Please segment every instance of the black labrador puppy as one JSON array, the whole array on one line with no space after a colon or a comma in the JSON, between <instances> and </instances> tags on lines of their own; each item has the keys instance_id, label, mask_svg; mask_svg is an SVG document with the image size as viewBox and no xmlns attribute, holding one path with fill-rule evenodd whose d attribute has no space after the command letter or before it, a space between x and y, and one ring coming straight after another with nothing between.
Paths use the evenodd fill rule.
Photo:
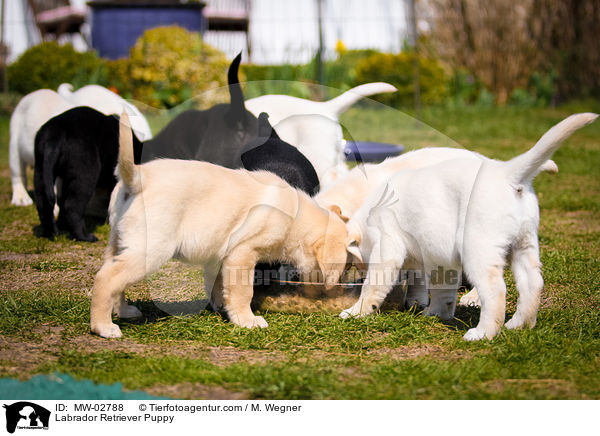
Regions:
<instances>
[{"instance_id":1,"label":"black labrador puppy","mask_svg":"<svg viewBox=\"0 0 600 436\"><path fill-rule=\"evenodd\" d=\"M113 171L117 162L119 146L119 120L117 116L107 116L89 107L76 107L60 114L46 122L37 133L35 139L35 160L34 177L35 203L41 223L43 236L52 238L60 231L66 231L76 240L93 242L97 240L94 235L85 230L84 213L90 201L97 190L105 190L110 194L117 181ZM53 211L56 199L54 187L58 177L62 182L58 195L59 216L55 223ZM135 159L139 163L143 144L133 134Z\"/></svg>"},{"instance_id":2,"label":"black labrador puppy","mask_svg":"<svg viewBox=\"0 0 600 436\"><path fill-rule=\"evenodd\" d=\"M262 170L271 172L280 177L293 187L301 190L312 196L319 191L319 181L316 171L308 159L294 147L280 139L268 121L267 113L260 113L258 121L258 137L244 147L241 157L244 166L247 170L254 171ZM280 264L259 263L255 267L255 274L254 287L259 293L264 294L271 283L271 280L277 278Z\"/></svg>"},{"instance_id":3,"label":"black labrador puppy","mask_svg":"<svg viewBox=\"0 0 600 436\"><path fill-rule=\"evenodd\" d=\"M230 103L217 105L205 110L188 110L178 115L152 139L144 143L142 162L146 162L157 158L168 158L204 161L230 168L242 168L241 156L242 146L257 137L257 119L245 107L244 98L238 78L238 73L241 57L241 53L233 60L228 72Z\"/></svg>"},{"instance_id":4,"label":"black labrador puppy","mask_svg":"<svg viewBox=\"0 0 600 436\"><path fill-rule=\"evenodd\" d=\"M316 171L308 159L295 147L281 140L268 121L268 114L263 112L258 117L258 137L244 146L241 157L244 168L251 171L262 170L271 172L279 176L292 186L305 192L311 196L315 195L319 189L319 181Z\"/></svg>"}]
</instances>

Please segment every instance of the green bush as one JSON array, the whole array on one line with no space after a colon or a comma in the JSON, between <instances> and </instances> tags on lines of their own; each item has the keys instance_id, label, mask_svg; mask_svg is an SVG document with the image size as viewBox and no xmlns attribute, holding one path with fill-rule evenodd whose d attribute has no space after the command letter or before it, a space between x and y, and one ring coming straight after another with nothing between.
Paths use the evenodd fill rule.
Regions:
<instances>
[{"instance_id":1,"label":"green bush","mask_svg":"<svg viewBox=\"0 0 600 436\"><path fill-rule=\"evenodd\" d=\"M550 71L549 73L539 72L534 72L529 81L529 87L530 91L535 98L539 106L548 106L554 101L558 92L557 81L558 77L555 71Z\"/></svg>"},{"instance_id":2,"label":"green bush","mask_svg":"<svg viewBox=\"0 0 600 436\"><path fill-rule=\"evenodd\" d=\"M477 78L465 69L454 69L449 84L449 92L451 97L451 101L455 106L460 107L477 102L484 87Z\"/></svg>"},{"instance_id":3,"label":"green bush","mask_svg":"<svg viewBox=\"0 0 600 436\"><path fill-rule=\"evenodd\" d=\"M245 94L246 98L251 98L267 94L284 94L302 98L311 98L311 93L306 84L310 78L314 77L314 73L309 72L310 64L300 65L285 64L281 65L264 65L244 64L240 67L245 76L248 83L246 87Z\"/></svg>"},{"instance_id":4,"label":"green bush","mask_svg":"<svg viewBox=\"0 0 600 436\"><path fill-rule=\"evenodd\" d=\"M276 65L264 65L244 64L241 68L245 75L247 81L266 81L270 80L293 81L300 81L305 80L310 77L308 73L308 65L294 65L290 64Z\"/></svg>"},{"instance_id":5,"label":"green bush","mask_svg":"<svg viewBox=\"0 0 600 436\"><path fill-rule=\"evenodd\" d=\"M8 68L8 81L10 90L17 93L26 94L42 88L56 89L61 83L68 82L73 84L76 88L84 84L104 81L104 69L102 59L94 52L79 53L70 44L60 45L55 42L45 42L27 50L12 64Z\"/></svg>"},{"instance_id":6,"label":"green bush","mask_svg":"<svg viewBox=\"0 0 600 436\"><path fill-rule=\"evenodd\" d=\"M106 86L107 86L117 92L118 94L127 99L132 99L134 93L131 86L129 60L127 57L115 60L105 60L106 76Z\"/></svg>"},{"instance_id":7,"label":"green bush","mask_svg":"<svg viewBox=\"0 0 600 436\"><path fill-rule=\"evenodd\" d=\"M375 50L368 49L364 50L338 50L338 59L334 61L327 61L324 66L325 85L337 89L346 90L358 84L361 84L357 78L356 68L363 60L373 55L380 54Z\"/></svg>"},{"instance_id":8,"label":"green bush","mask_svg":"<svg viewBox=\"0 0 600 436\"><path fill-rule=\"evenodd\" d=\"M360 61L356 67L356 85L369 82L381 81L390 83L398 88L398 92L376 96L375 99L385 104L396 107L412 105L414 100L414 52L407 51L399 54L392 54L376 53ZM423 104L437 104L445 101L449 94L449 87L450 79L438 61L434 59L419 56L418 62L419 68L421 100Z\"/></svg>"},{"instance_id":9,"label":"green bush","mask_svg":"<svg viewBox=\"0 0 600 436\"><path fill-rule=\"evenodd\" d=\"M510 96L509 103L516 106L529 107L546 107L552 103L557 93L556 76L554 72L547 73L539 72L534 72L530 78L526 89L518 88L513 91Z\"/></svg>"},{"instance_id":10,"label":"green bush","mask_svg":"<svg viewBox=\"0 0 600 436\"><path fill-rule=\"evenodd\" d=\"M203 42L198 33L190 32L178 26L152 28L146 31L137 41L130 51L129 61L113 63L108 67L109 75L122 93L151 106L170 108L176 106L193 97L198 97L201 106L209 106L222 101L228 93L226 88L216 92L206 92L227 85L227 70L230 63L222 52Z\"/></svg>"}]
</instances>

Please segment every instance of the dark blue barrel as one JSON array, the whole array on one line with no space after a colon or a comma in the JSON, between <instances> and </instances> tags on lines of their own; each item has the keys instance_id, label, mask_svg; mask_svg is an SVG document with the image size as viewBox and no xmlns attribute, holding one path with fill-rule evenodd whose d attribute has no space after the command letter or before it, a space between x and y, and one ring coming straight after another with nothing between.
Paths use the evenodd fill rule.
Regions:
<instances>
[{"instance_id":1,"label":"dark blue barrel","mask_svg":"<svg viewBox=\"0 0 600 436\"><path fill-rule=\"evenodd\" d=\"M404 146L399 145L375 142L352 141L348 141L344 150L347 162L380 162L389 157L399 156L404 150Z\"/></svg>"},{"instance_id":2,"label":"dark blue barrel","mask_svg":"<svg viewBox=\"0 0 600 436\"><path fill-rule=\"evenodd\" d=\"M128 56L129 50L140 36L148 29L160 26L177 25L188 30L202 33L207 27L202 12L205 4L193 2L183 3L176 1L163 0L155 1L137 1L131 0L119 1L97 0L88 3L92 10L92 47L98 51L100 56L112 59L116 59Z\"/></svg>"}]
</instances>

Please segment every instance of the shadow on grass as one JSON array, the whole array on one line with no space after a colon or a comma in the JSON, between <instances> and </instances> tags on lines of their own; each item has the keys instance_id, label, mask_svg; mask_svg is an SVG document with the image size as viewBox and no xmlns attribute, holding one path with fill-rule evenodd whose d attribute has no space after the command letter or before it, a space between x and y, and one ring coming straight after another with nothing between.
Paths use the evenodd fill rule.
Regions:
<instances>
[{"instance_id":1,"label":"shadow on grass","mask_svg":"<svg viewBox=\"0 0 600 436\"><path fill-rule=\"evenodd\" d=\"M95 217L89 216L85 216L84 219L87 232L95 234L98 228L102 226L107 222L105 218ZM43 230L41 224L33 226L32 231L35 237L40 238L45 238L53 241L56 237L63 235L71 240L75 240L68 231L63 229L59 229L58 234L51 238L46 237L43 233ZM78 241L81 242L87 242L85 241Z\"/></svg>"},{"instance_id":2,"label":"shadow on grass","mask_svg":"<svg viewBox=\"0 0 600 436\"><path fill-rule=\"evenodd\" d=\"M457 306L455 313L454 318L450 320L441 320L441 323L448 327L449 329L459 331L465 331L471 328L476 327L479 321L481 309L478 307L468 306ZM506 312L504 323L506 322L515 314L512 312Z\"/></svg>"},{"instance_id":3,"label":"shadow on grass","mask_svg":"<svg viewBox=\"0 0 600 436\"><path fill-rule=\"evenodd\" d=\"M120 319L118 324L125 325L136 325L153 324L172 317L198 315L204 312L209 313L217 313L223 320L228 321L227 315L219 312L215 312L209 304L203 305L201 310L190 310L190 308L194 308L198 306L199 301L181 301L169 303L161 301L160 306L168 310L163 310L152 301L142 300L137 300L129 302L142 311L142 317L131 319Z\"/></svg>"},{"instance_id":4,"label":"shadow on grass","mask_svg":"<svg viewBox=\"0 0 600 436\"><path fill-rule=\"evenodd\" d=\"M471 306L467 307L463 306L457 306L455 313L454 318L449 320L441 320L442 324L446 325L450 330L465 331L476 326L479 321L480 313L480 308Z\"/></svg>"}]
</instances>

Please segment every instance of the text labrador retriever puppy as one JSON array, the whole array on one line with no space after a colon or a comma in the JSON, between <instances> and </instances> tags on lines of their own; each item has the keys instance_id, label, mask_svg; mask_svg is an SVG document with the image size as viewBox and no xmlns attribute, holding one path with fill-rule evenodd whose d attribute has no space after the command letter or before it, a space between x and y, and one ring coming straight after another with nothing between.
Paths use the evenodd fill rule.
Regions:
<instances>
[{"instance_id":1,"label":"text labrador retriever puppy","mask_svg":"<svg viewBox=\"0 0 600 436\"><path fill-rule=\"evenodd\" d=\"M341 317L362 316L377 311L405 264L419 264L425 271L426 286L434 296L437 291L432 287L431 272L441 267L447 271L464 271L469 280L477 289L481 302L480 323L463 335L466 340L490 339L497 335L505 318L506 290L503 274L507 259L511 259L513 273L519 295L516 312L505 326L510 329L535 326L543 283L538 243L539 205L531 182L562 142L578 129L594 121L599 116L590 112L571 116L547 131L533 148L507 162L486 159L453 159L430 167L401 171L373 193L348 223L350 249L370 264L358 303L341 313Z\"/></svg>"},{"instance_id":2,"label":"text labrador retriever puppy","mask_svg":"<svg viewBox=\"0 0 600 436\"><path fill-rule=\"evenodd\" d=\"M134 165L132 137L126 113L121 116L119 161L117 169L118 183L112 195L109 210L111 234L104 264L96 276L91 305L91 330L101 336L112 338L121 336L120 328L111 321L112 311L122 318L140 316L138 309L125 303L125 288L157 270L172 257L204 265L207 291L213 308L224 311L234 324L244 327L268 327L265 319L254 315L250 307L253 291L253 271L257 261L285 261L295 265L305 275L318 268L323 272L327 290L335 285L343 271L347 258L346 244L347 234L345 224L337 215L319 207L308 195L291 187L273 173L232 170L204 162L163 159L140 165Z\"/></svg>"}]
</instances>

